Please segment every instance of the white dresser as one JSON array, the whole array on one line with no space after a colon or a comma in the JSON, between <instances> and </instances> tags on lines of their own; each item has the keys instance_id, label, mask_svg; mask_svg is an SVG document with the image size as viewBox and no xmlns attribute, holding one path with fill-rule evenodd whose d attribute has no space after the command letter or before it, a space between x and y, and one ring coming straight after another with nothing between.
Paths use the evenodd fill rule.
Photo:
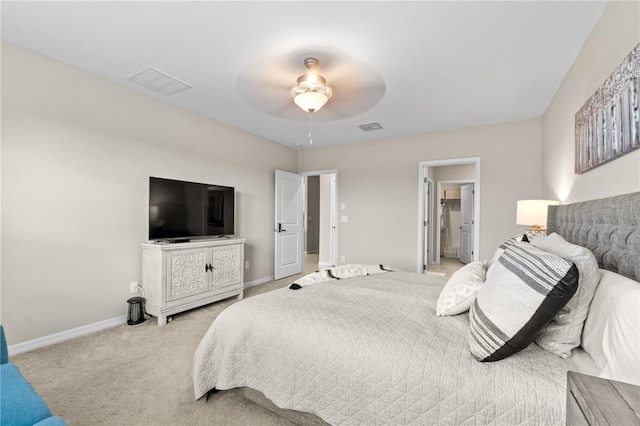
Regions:
<instances>
[{"instance_id":1,"label":"white dresser","mask_svg":"<svg viewBox=\"0 0 640 426\"><path fill-rule=\"evenodd\" d=\"M142 287L145 293L146 303L146 312L158 318L158 325L166 325L167 316L237 295L238 300L242 299L244 286L243 280L244 250L245 239L208 239L182 243L142 243Z\"/></svg>"}]
</instances>

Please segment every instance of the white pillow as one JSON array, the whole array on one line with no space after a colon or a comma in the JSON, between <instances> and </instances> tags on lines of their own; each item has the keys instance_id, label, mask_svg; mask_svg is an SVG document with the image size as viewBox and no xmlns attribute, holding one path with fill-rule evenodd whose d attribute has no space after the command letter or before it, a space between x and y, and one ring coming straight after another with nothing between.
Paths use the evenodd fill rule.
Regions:
<instances>
[{"instance_id":1,"label":"white pillow","mask_svg":"<svg viewBox=\"0 0 640 426\"><path fill-rule=\"evenodd\" d=\"M600 376L614 380L640 385L640 283L613 272L600 269L601 278L590 307L582 336L582 346L591 357L600 371Z\"/></svg>"},{"instance_id":2,"label":"white pillow","mask_svg":"<svg viewBox=\"0 0 640 426\"><path fill-rule=\"evenodd\" d=\"M487 261L476 261L466 265L454 273L446 284L439 296L436 307L436 316L443 316L456 315L468 311L475 298L477 293L484 282L487 268Z\"/></svg>"},{"instance_id":3,"label":"white pillow","mask_svg":"<svg viewBox=\"0 0 640 426\"><path fill-rule=\"evenodd\" d=\"M569 243L562 237L555 232L541 240L535 239L532 244L543 250L554 254L574 263L579 271L578 289L576 293L571 299L549 323L542 328L535 341L543 348L563 358L568 358L571 354L571 350L580 345L580 339L589 308L592 299L600 278L598 263L592 252L584 247Z\"/></svg>"}]
</instances>

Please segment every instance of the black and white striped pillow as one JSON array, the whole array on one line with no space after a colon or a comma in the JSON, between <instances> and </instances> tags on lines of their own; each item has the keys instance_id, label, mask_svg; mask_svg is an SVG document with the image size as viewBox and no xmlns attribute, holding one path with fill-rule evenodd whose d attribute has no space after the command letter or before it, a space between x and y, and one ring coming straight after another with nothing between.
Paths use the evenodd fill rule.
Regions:
<instances>
[{"instance_id":1,"label":"black and white striped pillow","mask_svg":"<svg viewBox=\"0 0 640 426\"><path fill-rule=\"evenodd\" d=\"M495 361L503 359L527 347L534 339L539 330L559 312L577 291L578 285L578 271L575 265L559 256L541 250L527 243L518 242L508 246L497 261L494 269L479 292L475 301L470 310L470 333L469 342L472 355L479 361Z\"/></svg>"}]
</instances>

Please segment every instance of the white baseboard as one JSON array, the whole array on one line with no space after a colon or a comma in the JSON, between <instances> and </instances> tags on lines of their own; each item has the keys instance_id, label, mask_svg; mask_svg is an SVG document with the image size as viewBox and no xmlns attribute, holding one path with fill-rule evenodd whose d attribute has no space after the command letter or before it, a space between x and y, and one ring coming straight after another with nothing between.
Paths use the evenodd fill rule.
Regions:
<instances>
[{"instance_id":1,"label":"white baseboard","mask_svg":"<svg viewBox=\"0 0 640 426\"><path fill-rule=\"evenodd\" d=\"M97 331L124 324L126 324L127 319L127 315L123 315L115 318L109 319L94 323L35 339L8 346L7 348L10 356L36 349L88 334ZM244 288L246 288L266 283L274 280L274 276L271 276L248 282L244 284Z\"/></svg>"},{"instance_id":2,"label":"white baseboard","mask_svg":"<svg viewBox=\"0 0 640 426\"><path fill-rule=\"evenodd\" d=\"M329 262L319 262L318 265L320 267L332 267L335 265L333 265Z\"/></svg>"},{"instance_id":3,"label":"white baseboard","mask_svg":"<svg viewBox=\"0 0 640 426\"><path fill-rule=\"evenodd\" d=\"M85 335L90 333L119 325L126 324L127 319L127 315L123 315L118 317L90 324L54 334L8 346L9 356L14 355L67 340Z\"/></svg>"},{"instance_id":4,"label":"white baseboard","mask_svg":"<svg viewBox=\"0 0 640 426\"><path fill-rule=\"evenodd\" d=\"M274 276L269 276L271 277L267 277L256 280L249 282L244 283L244 288L252 287L253 286L263 284L274 280Z\"/></svg>"}]
</instances>

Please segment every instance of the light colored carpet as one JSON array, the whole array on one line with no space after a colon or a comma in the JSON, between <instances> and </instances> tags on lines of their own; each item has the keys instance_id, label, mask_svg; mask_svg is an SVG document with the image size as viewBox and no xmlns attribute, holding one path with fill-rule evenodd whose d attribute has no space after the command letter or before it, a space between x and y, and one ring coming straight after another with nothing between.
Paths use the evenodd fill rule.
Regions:
<instances>
[{"instance_id":1,"label":"light colored carpet","mask_svg":"<svg viewBox=\"0 0 640 426\"><path fill-rule=\"evenodd\" d=\"M207 403L204 399L194 401L192 376L193 358L197 345L217 315L237 300L233 298L173 316L173 321L163 327L158 327L155 317L137 326L122 325L36 350L12 356L11 359L49 405L54 415L60 416L70 425L103 425L116 426L139 425L251 425L262 426L294 424L264 407L266 399L249 401L241 388L212 394ZM287 286L302 274L245 289L245 298ZM305 256L304 274L318 270L318 254ZM289 417L300 424L308 424L310 419L300 415ZM314 416L313 420L317 423L319 419Z\"/></svg>"},{"instance_id":2,"label":"light colored carpet","mask_svg":"<svg viewBox=\"0 0 640 426\"><path fill-rule=\"evenodd\" d=\"M288 425L292 424L268 410L245 399L239 389L215 393L207 402L194 400L192 381L193 355L198 344L215 317L224 309L237 301L236 297L173 316L173 321L163 327L158 327L154 318L136 326L122 325L36 350L12 356L11 361L18 365L22 373L49 405L53 413L61 417L70 425ZM248 288L244 295L248 297L288 285L298 276L296 276Z\"/></svg>"}]
</instances>

